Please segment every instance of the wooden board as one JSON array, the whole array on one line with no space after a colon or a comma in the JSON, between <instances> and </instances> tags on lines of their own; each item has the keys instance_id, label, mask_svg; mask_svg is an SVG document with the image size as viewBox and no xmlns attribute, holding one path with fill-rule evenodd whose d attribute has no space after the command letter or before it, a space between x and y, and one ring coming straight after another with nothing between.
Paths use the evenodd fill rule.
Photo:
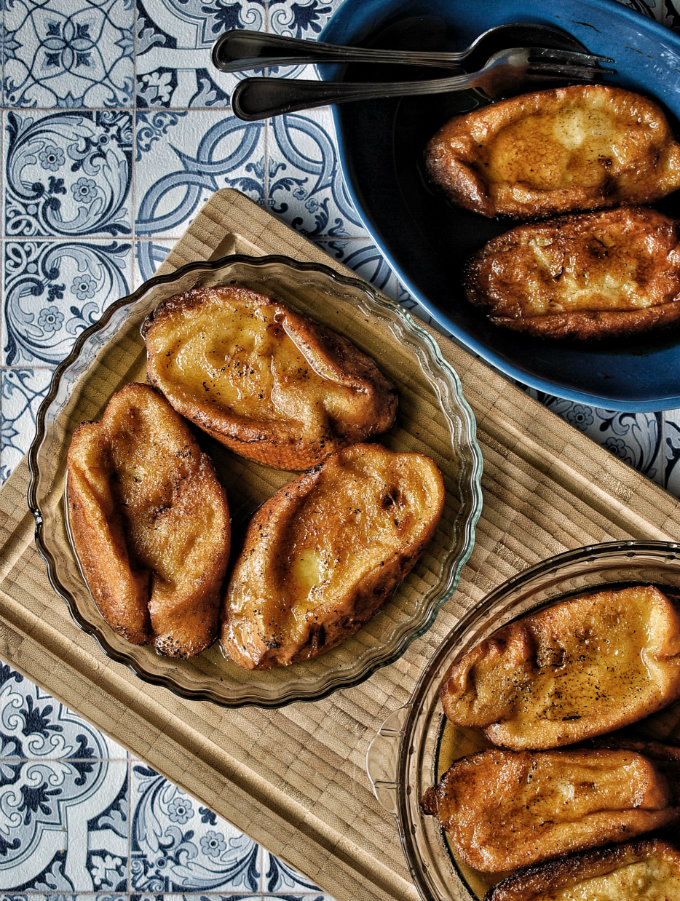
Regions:
<instances>
[{"instance_id":1,"label":"wooden board","mask_svg":"<svg viewBox=\"0 0 680 901\"><path fill-rule=\"evenodd\" d=\"M113 662L72 622L65 603L53 592L33 540L34 522L25 502L29 476L25 459L0 491L0 657L218 813L311 878L340 901L379 899L417 900L402 854L395 823L373 797L365 770L366 749L384 718L406 702L428 658L462 613L508 576L554 553L594 542L625 538L680 540L680 503L547 410L453 342L430 330L461 378L465 394L477 418L478 437L484 456L484 505L473 554L464 569L458 591L442 609L429 632L412 643L402 658L355 688L339 691L320 702L294 704L280 710L231 709L180 699L164 689L146 684L123 666ZM206 259L233 252L253 254L277 253L347 269L236 191L222 190L212 197L162 266L166 272L193 259Z\"/></svg>"}]
</instances>

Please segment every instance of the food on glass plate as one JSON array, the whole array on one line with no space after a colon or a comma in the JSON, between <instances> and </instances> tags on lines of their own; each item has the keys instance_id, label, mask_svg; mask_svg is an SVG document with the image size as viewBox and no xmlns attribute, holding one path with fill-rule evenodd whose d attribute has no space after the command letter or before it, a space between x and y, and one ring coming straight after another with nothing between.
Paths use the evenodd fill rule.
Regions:
<instances>
[{"instance_id":1,"label":"food on glass plate","mask_svg":"<svg viewBox=\"0 0 680 901\"><path fill-rule=\"evenodd\" d=\"M471 303L482 309L494 324L542 337L588 339L631 334L670 324L680 319L680 244L676 222L648 208L624 207L619 209L588 213L522 225L489 241L467 264L464 279L466 294Z\"/></svg>"},{"instance_id":2,"label":"food on glass plate","mask_svg":"<svg viewBox=\"0 0 680 901\"><path fill-rule=\"evenodd\" d=\"M489 217L504 215L521 218L541 217L564 212L610 207L620 204L642 204L661 198L680 187L680 146L674 138L663 110L648 98L620 88L597 84L569 86L521 95L457 117L445 124L428 144L425 156L427 170L434 183L442 188L453 203Z\"/></svg>"},{"instance_id":3,"label":"food on glass plate","mask_svg":"<svg viewBox=\"0 0 680 901\"><path fill-rule=\"evenodd\" d=\"M515 749L556 747L596 736L632 723L680 698L680 616L673 602L655 586L632 586L617 590L609 589L561 601L502 627L452 665L444 679L439 693L447 718L459 726L479 727L492 743Z\"/></svg>"},{"instance_id":4,"label":"food on glass plate","mask_svg":"<svg viewBox=\"0 0 680 901\"><path fill-rule=\"evenodd\" d=\"M358 630L381 606L413 566L435 530L444 505L443 479L434 461L421 454L392 452L377 444L358 444L338 451L319 466L303 474L282 489L260 508L250 523L243 548L232 573L226 595L221 644L227 657L247 669L266 669L312 658L328 650Z\"/></svg>"},{"instance_id":5,"label":"food on glass plate","mask_svg":"<svg viewBox=\"0 0 680 901\"><path fill-rule=\"evenodd\" d=\"M668 842L658 839L643 839L638 841L591 851L536 866L512 875L498 884L487 893L484 901L634 901L674 901L680 897L680 851Z\"/></svg>"},{"instance_id":6,"label":"food on glass plate","mask_svg":"<svg viewBox=\"0 0 680 901\"><path fill-rule=\"evenodd\" d=\"M157 651L168 656L189 657L205 649L216 639L219 628L221 591L229 556L230 521L226 495L207 456L202 453L189 427L158 392L146 385L130 383L112 396L100 421L80 425L74 433L67 457L67 507L72 540L83 573L97 606L111 627L129 641L138 644L154 643Z\"/></svg>"},{"instance_id":7,"label":"food on glass plate","mask_svg":"<svg viewBox=\"0 0 680 901\"><path fill-rule=\"evenodd\" d=\"M466 864L482 872L500 872L540 862L605 844L621 842L670 823L680 817L677 797L665 774L663 765L653 758L628 750L599 748L586 750L514 751L491 749L456 760L436 785L428 790L422 800L423 812L437 817L454 850Z\"/></svg>"},{"instance_id":8,"label":"food on glass plate","mask_svg":"<svg viewBox=\"0 0 680 901\"><path fill-rule=\"evenodd\" d=\"M314 466L335 450L387 431L395 420L397 392L371 359L341 335L297 313L272 298L238 287L227 286L207 289L198 289L174 296L161 304L144 324L149 382L161 390L176 410L232 450L244 456L276 468L298 470Z\"/></svg>"}]
</instances>

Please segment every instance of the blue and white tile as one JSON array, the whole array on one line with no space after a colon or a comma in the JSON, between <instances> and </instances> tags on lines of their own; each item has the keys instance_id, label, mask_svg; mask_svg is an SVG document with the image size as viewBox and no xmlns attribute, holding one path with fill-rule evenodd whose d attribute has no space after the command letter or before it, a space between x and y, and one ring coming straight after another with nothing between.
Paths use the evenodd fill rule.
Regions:
<instances>
[{"instance_id":1,"label":"blue and white tile","mask_svg":"<svg viewBox=\"0 0 680 901\"><path fill-rule=\"evenodd\" d=\"M133 278L133 285L135 289L143 283L154 276L158 268L173 248L175 241L170 239L160 239L156 240L138 240L136 244Z\"/></svg>"},{"instance_id":2,"label":"blue and white tile","mask_svg":"<svg viewBox=\"0 0 680 901\"><path fill-rule=\"evenodd\" d=\"M51 236L71 238L126 235L131 233L131 209L130 196L132 153L132 117L130 112L118 110L72 111L41 113L20 110L5 113L5 206L4 225L6 238Z\"/></svg>"},{"instance_id":3,"label":"blue and white tile","mask_svg":"<svg viewBox=\"0 0 680 901\"><path fill-rule=\"evenodd\" d=\"M13 0L2 5L4 13L4 105L8 107L79 108L98 108L127 107L132 105L134 85L134 9L132 0L70 0Z\"/></svg>"},{"instance_id":4,"label":"blue and white tile","mask_svg":"<svg viewBox=\"0 0 680 901\"><path fill-rule=\"evenodd\" d=\"M54 365L61 361L70 350L78 334L98 319L108 305L128 293L131 280L132 250L130 243L113 241L107 243L91 241L74 242L6 241L5 246L4 287L5 328L3 338L2 360L7 365Z\"/></svg>"},{"instance_id":5,"label":"blue and white tile","mask_svg":"<svg viewBox=\"0 0 680 901\"><path fill-rule=\"evenodd\" d=\"M229 105L231 92L241 77L220 72L213 67L211 60L211 47L218 36L226 30L234 28L247 28L260 31L264 29L266 12L264 0L251 0L241 3L226 3L221 0L137 0L137 27L136 84L138 108L200 108L225 107Z\"/></svg>"},{"instance_id":6,"label":"blue and white tile","mask_svg":"<svg viewBox=\"0 0 680 901\"><path fill-rule=\"evenodd\" d=\"M35 760L4 761L0 776L0 890L29 890L40 892L91 892L95 890L121 891L127 888L128 846L128 765L126 761L85 760Z\"/></svg>"},{"instance_id":7,"label":"blue and white tile","mask_svg":"<svg viewBox=\"0 0 680 901\"><path fill-rule=\"evenodd\" d=\"M663 413L663 420L662 477L661 484L672 494L680 498L680 410L674 410Z\"/></svg>"},{"instance_id":8,"label":"blue and white tile","mask_svg":"<svg viewBox=\"0 0 680 901\"><path fill-rule=\"evenodd\" d=\"M268 125L268 203L271 211L306 236L314 238L339 238L365 236L365 230L349 196L339 160L334 125L330 108L276 117Z\"/></svg>"},{"instance_id":9,"label":"blue and white tile","mask_svg":"<svg viewBox=\"0 0 680 901\"><path fill-rule=\"evenodd\" d=\"M27 451L34 436L37 411L50 383L53 372L49 369L19 369L0 370L0 391L2 418L0 433L0 485L6 480Z\"/></svg>"},{"instance_id":10,"label":"blue and white tile","mask_svg":"<svg viewBox=\"0 0 680 901\"><path fill-rule=\"evenodd\" d=\"M263 888L266 893L275 894L295 895L299 893L320 892L316 885L265 849L263 855Z\"/></svg>"},{"instance_id":11,"label":"blue and white tile","mask_svg":"<svg viewBox=\"0 0 680 901\"><path fill-rule=\"evenodd\" d=\"M261 879L260 849L258 845L144 764L137 763L132 766L131 819L131 891L145 893L188 892L220 892L254 893L260 889Z\"/></svg>"},{"instance_id":12,"label":"blue and white tile","mask_svg":"<svg viewBox=\"0 0 680 901\"><path fill-rule=\"evenodd\" d=\"M611 411L555 397L529 388L528 393L537 398L545 406L625 462L652 480L659 483L663 481L662 465L663 413L632 413Z\"/></svg>"},{"instance_id":13,"label":"blue and white tile","mask_svg":"<svg viewBox=\"0 0 680 901\"><path fill-rule=\"evenodd\" d=\"M77 761L89 766L93 760L112 759L127 760L126 750L5 664L0 664L0 766L11 759L62 760Z\"/></svg>"},{"instance_id":14,"label":"blue and white tile","mask_svg":"<svg viewBox=\"0 0 680 901\"><path fill-rule=\"evenodd\" d=\"M269 0L269 31L301 38L310 39L316 39L344 0L306 0L306 2L288 2L288 0Z\"/></svg>"},{"instance_id":15,"label":"blue and white tile","mask_svg":"<svg viewBox=\"0 0 680 901\"><path fill-rule=\"evenodd\" d=\"M264 181L265 154L264 125L244 123L225 111L190 110L177 113L167 110L149 110L137 112L136 181L136 232L141 237L179 237L211 194L222 187L236 188L262 205L265 196Z\"/></svg>"}]
</instances>

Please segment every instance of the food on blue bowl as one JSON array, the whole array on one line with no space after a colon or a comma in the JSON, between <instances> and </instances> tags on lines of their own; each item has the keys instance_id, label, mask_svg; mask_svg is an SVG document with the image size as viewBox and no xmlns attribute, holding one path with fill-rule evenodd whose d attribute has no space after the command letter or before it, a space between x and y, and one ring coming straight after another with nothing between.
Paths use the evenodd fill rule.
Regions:
<instances>
[{"instance_id":1,"label":"food on blue bowl","mask_svg":"<svg viewBox=\"0 0 680 901\"><path fill-rule=\"evenodd\" d=\"M610 207L622 204L644 204L663 197L680 187L680 149L662 109L650 99L624 89L597 84L571 86L525 94L453 118L438 131L426 147L425 160L429 175L454 204L491 217L501 215L529 219L573 211Z\"/></svg>"},{"instance_id":2,"label":"food on blue bowl","mask_svg":"<svg viewBox=\"0 0 680 901\"><path fill-rule=\"evenodd\" d=\"M634 901L672 901L680 897L680 851L667 841L656 838L636 841L582 853L531 867L511 876L499 883L486 894L484 901Z\"/></svg>"},{"instance_id":3,"label":"food on blue bowl","mask_svg":"<svg viewBox=\"0 0 680 901\"><path fill-rule=\"evenodd\" d=\"M672 751L666 764L655 756L614 748L572 750L514 751L491 749L456 760L436 785L427 790L421 804L425 813L437 817L454 850L464 863L482 872L502 872L602 845L621 842L676 821L680 815L676 790L668 782L666 771L679 765Z\"/></svg>"},{"instance_id":4,"label":"food on blue bowl","mask_svg":"<svg viewBox=\"0 0 680 901\"><path fill-rule=\"evenodd\" d=\"M680 320L680 244L676 222L656 211L640 207L623 207L618 209L587 213L521 225L489 241L467 264L464 279L465 291L470 302L481 309L494 324L542 337L553 338L597 339L607 336L623 336L669 325Z\"/></svg>"},{"instance_id":5,"label":"food on blue bowl","mask_svg":"<svg viewBox=\"0 0 680 901\"><path fill-rule=\"evenodd\" d=\"M421 454L392 452L377 444L358 444L341 450L285 486L258 510L249 526L242 551L235 564L227 589L221 643L225 656L246 669L267 669L313 658L335 646L355 632L375 614L413 566L436 529L444 505L443 479L434 461Z\"/></svg>"},{"instance_id":6,"label":"food on blue bowl","mask_svg":"<svg viewBox=\"0 0 680 901\"><path fill-rule=\"evenodd\" d=\"M673 601L656 586L631 586L620 589L608 589L568 599L509 623L470 650L449 668L439 692L446 716L456 725L480 728L492 743L513 749L552 748L597 736L635 722L680 698L680 616Z\"/></svg>"},{"instance_id":7,"label":"food on blue bowl","mask_svg":"<svg viewBox=\"0 0 680 901\"><path fill-rule=\"evenodd\" d=\"M81 424L74 433L67 456L67 494L68 520L73 543L83 573L98 608L112 629L134 644L154 643L157 652L174 657L191 657L208 647L216 639L219 628L221 592L229 555L230 521L226 495L206 454L202 453L189 427L158 392L146 385L130 383L112 396L100 421Z\"/></svg>"},{"instance_id":8,"label":"food on blue bowl","mask_svg":"<svg viewBox=\"0 0 680 901\"><path fill-rule=\"evenodd\" d=\"M374 361L343 336L299 314L273 298L238 287L228 286L190 291L170 298L159 306L144 324L149 382L160 389L177 411L237 454L279 469L300 470L316 465L334 451L385 432L394 422L397 404L397 390L380 371Z\"/></svg>"}]
</instances>

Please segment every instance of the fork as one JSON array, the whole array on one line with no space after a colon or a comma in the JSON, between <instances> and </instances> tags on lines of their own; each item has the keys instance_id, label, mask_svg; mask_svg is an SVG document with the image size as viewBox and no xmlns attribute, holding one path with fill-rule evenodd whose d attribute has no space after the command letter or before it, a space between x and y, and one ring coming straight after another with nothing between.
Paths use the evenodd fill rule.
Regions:
<instances>
[{"instance_id":1,"label":"fork","mask_svg":"<svg viewBox=\"0 0 680 901\"><path fill-rule=\"evenodd\" d=\"M232 109L240 119L251 121L323 105L381 98L445 93L476 88L488 101L519 92L525 87L539 84L546 86L567 82L593 82L616 70L599 68L598 61L610 59L585 53L545 48L511 48L493 54L479 71L445 78L414 81L360 83L324 81L310 81L280 78L247 78L236 87L232 95Z\"/></svg>"},{"instance_id":2,"label":"fork","mask_svg":"<svg viewBox=\"0 0 680 901\"><path fill-rule=\"evenodd\" d=\"M226 32L215 41L212 51L212 60L215 67L224 72L237 72L282 65L341 62L385 63L458 68L467 62L471 68L480 68L491 55L507 47L556 47L577 51L586 49L576 38L557 27L533 23L510 23L492 27L478 36L464 51L434 51L388 50L338 45L243 29L234 29Z\"/></svg>"}]
</instances>

